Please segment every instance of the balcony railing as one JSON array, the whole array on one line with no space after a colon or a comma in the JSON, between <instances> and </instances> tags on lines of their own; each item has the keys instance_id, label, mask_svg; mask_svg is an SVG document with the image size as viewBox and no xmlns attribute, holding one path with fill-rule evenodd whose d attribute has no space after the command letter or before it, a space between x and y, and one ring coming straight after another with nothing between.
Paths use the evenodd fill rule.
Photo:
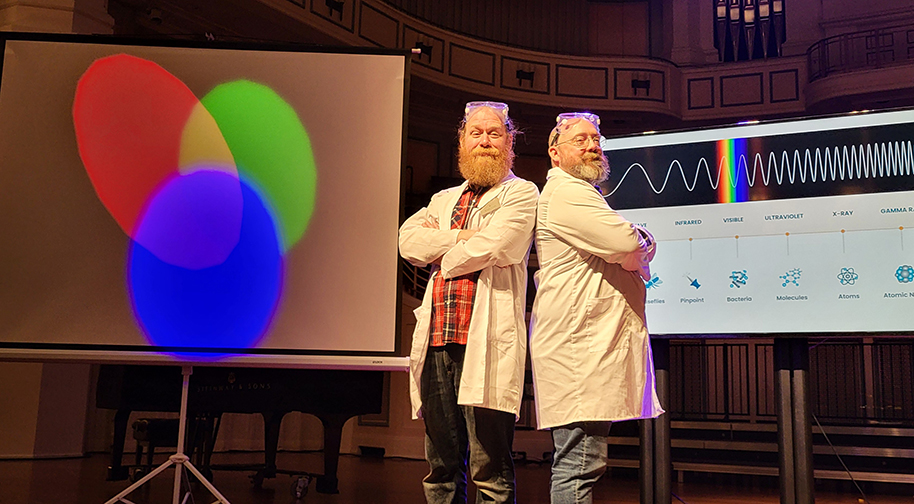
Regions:
<instances>
[{"instance_id":1,"label":"balcony railing","mask_svg":"<svg viewBox=\"0 0 914 504\"><path fill-rule=\"evenodd\" d=\"M914 340L906 339L836 340L811 344L810 351L809 393L811 412L824 423L842 425L914 426ZM689 341L675 342L671 345L671 415L678 420L752 421L773 421L776 413L774 386L773 344L754 340L724 342L709 340L704 342Z\"/></svg>"},{"instance_id":2,"label":"balcony railing","mask_svg":"<svg viewBox=\"0 0 914 504\"><path fill-rule=\"evenodd\" d=\"M424 295L429 279L431 268L430 266L422 267L416 267L405 260L401 258L403 287L404 292L418 299L422 299Z\"/></svg>"},{"instance_id":3,"label":"balcony railing","mask_svg":"<svg viewBox=\"0 0 914 504\"><path fill-rule=\"evenodd\" d=\"M870 68L880 68L914 62L914 25L905 25L844 34L824 39L812 45L807 51L809 70L809 82L837 73L841 73Z\"/></svg>"}]
</instances>

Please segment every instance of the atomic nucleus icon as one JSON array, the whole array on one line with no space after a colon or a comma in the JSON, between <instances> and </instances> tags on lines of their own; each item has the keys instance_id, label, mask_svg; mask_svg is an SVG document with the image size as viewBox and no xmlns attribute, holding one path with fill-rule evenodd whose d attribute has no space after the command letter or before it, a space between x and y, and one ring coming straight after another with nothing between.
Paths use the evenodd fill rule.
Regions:
<instances>
[{"instance_id":1,"label":"atomic nucleus icon","mask_svg":"<svg viewBox=\"0 0 914 504\"><path fill-rule=\"evenodd\" d=\"M914 268L910 265L902 265L897 268L895 275L899 283L911 283L914 279Z\"/></svg>"}]
</instances>

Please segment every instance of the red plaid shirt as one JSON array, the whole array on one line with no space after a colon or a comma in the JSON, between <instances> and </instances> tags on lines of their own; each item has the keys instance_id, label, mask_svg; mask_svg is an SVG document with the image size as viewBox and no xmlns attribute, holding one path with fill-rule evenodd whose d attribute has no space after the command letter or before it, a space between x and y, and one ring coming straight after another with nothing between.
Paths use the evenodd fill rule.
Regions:
<instances>
[{"instance_id":1,"label":"red plaid shirt","mask_svg":"<svg viewBox=\"0 0 914 504\"><path fill-rule=\"evenodd\" d=\"M438 347L453 343L466 345L471 314L476 291L476 286L480 273L479 271L449 279L444 279L439 272L434 279L432 297L431 346ZM480 196L485 192L484 188L473 188L468 185L460 197L453 211L451 219L451 229L464 229L471 209L475 207Z\"/></svg>"}]
</instances>

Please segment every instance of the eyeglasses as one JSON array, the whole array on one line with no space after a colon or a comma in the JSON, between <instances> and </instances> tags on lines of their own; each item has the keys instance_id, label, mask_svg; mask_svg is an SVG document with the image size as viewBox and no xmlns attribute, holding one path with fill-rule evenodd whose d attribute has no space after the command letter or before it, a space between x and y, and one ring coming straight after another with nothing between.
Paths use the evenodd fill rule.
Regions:
<instances>
[{"instance_id":1,"label":"eyeglasses","mask_svg":"<svg viewBox=\"0 0 914 504\"><path fill-rule=\"evenodd\" d=\"M467 103L465 107L465 118L469 117L472 111L484 107L492 109L499 113L503 119L507 119L509 108L507 104L502 102L480 101L473 101Z\"/></svg>"},{"instance_id":2,"label":"eyeglasses","mask_svg":"<svg viewBox=\"0 0 914 504\"><path fill-rule=\"evenodd\" d=\"M601 139L600 135L584 135L582 134L565 141L552 144L555 146L566 144L570 144L576 148L582 149L590 146L591 140L597 147L601 147Z\"/></svg>"}]
</instances>

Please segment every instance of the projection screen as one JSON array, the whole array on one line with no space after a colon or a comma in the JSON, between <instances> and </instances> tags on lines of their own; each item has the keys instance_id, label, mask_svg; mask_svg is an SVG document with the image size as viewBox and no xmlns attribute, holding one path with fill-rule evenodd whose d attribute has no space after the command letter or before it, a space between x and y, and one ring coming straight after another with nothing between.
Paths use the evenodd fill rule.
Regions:
<instances>
[{"instance_id":1,"label":"projection screen","mask_svg":"<svg viewBox=\"0 0 914 504\"><path fill-rule=\"evenodd\" d=\"M601 143L613 171L603 188L610 205L629 220L647 227L659 243L647 287L647 316L650 333L660 335L909 332L914 328L910 315L914 309L914 110L902 110L793 121L738 125L731 127L606 139Z\"/></svg>"},{"instance_id":2,"label":"projection screen","mask_svg":"<svg viewBox=\"0 0 914 504\"><path fill-rule=\"evenodd\" d=\"M0 125L0 356L158 362L193 361L253 365L402 368L407 361L399 346L400 289L398 283L397 232L401 211L401 179L408 84L408 52L377 50L303 50L288 47L145 45L68 36L1 34Z\"/></svg>"}]
</instances>

